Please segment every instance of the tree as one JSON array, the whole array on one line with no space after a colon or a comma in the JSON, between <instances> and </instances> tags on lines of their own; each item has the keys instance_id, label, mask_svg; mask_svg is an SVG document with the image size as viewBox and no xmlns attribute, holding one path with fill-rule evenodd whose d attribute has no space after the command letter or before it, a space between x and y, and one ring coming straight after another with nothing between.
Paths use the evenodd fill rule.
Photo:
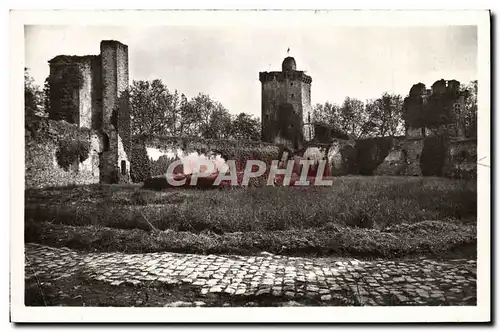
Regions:
<instances>
[{"instance_id":1,"label":"tree","mask_svg":"<svg viewBox=\"0 0 500 332\"><path fill-rule=\"evenodd\" d=\"M177 91L171 93L161 80L157 79L152 81L133 81L130 91L130 100L132 127L132 134L169 135L177 135L179 132L179 125L181 109L181 101Z\"/></svg>"},{"instance_id":2,"label":"tree","mask_svg":"<svg viewBox=\"0 0 500 332\"><path fill-rule=\"evenodd\" d=\"M213 99L207 94L200 93L196 96L190 99L176 91L170 92L160 79L150 81L133 81L130 91L130 100L132 119L132 133L135 134L202 137L212 139L225 139L230 138L260 140L260 121L247 114L242 113L235 117L231 116L228 110L219 102Z\"/></svg>"},{"instance_id":3,"label":"tree","mask_svg":"<svg viewBox=\"0 0 500 332\"><path fill-rule=\"evenodd\" d=\"M230 114L219 101L213 104L213 109L209 117L208 123L202 123L202 135L204 138L219 139L226 138L230 137L232 128L232 119Z\"/></svg>"},{"instance_id":4,"label":"tree","mask_svg":"<svg viewBox=\"0 0 500 332\"><path fill-rule=\"evenodd\" d=\"M213 134L211 129L209 128L212 114L215 109L215 104L216 102L212 100L208 94L199 93L198 95L194 97L190 100L191 108L191 112L189 120L193 128L191 135L194 136L200 136L204 137L204 134Z\"/></svg>"},{"instance_id":5,"label":"tree","mask_svg":"<svg viewBox=\"0 0 500 332\"><path fill-rule=\"evenodd\" d=\"M382 96L374 100L368 102L366 106L366 110L368 118L365 127L366 134L370 134L377 137L394 136L403 134L404 125L402 117L402 113L403 101L401 96L387 93L383 93Z\"/></svg>"},{"instance_id":6,"label":"tree","mask_svg":"<svg viewBox=\"0 0 500 332\"><path fill-rule=\"evenodd\" d=\"M475 137L477 134L477 98L478 80L472 81L464 87L463 86L463 90L465 97L465 101L463 117L461 120L463 124L466 137Z\"/></svg>"},{"instance_id":7,"label":"tree","mask_svg":"<svg viewBox=\"0 0 500 332\"><path fill-rule=\"evenodd\" d=\"M254 118L250 115L245 113L241 113L236 116L231 125L232 129L231 134L232 138L237 139L256 140L260 140L260 134L261 124L259 118Z\"/></svg>"},{"instance_id":8,"label":"tree","mask_svg":"<svg viewBox=\"0 0 500 332\"><path fill-rule=\"evenodd\" d=\"M34 83L34 79L30 75L28 68L25 68L24 75L24 85L25 107L25 122L33 121L34 117L41 116L45 116L44 94L40 87Z\"/></svg>"},{"instance_id":9,"label":"tree","mask_svg":"<svg viewBox=\"0 0 500 332\"><path fill-rule=\"evenodd\" d=\"M322 123L326 124L330 126L337 127L338 125L338 121L340 110L339 112L340 107L336 104L333 104L327 101L325 104L316 104L313 110L312 117L311 121L317 123Z\"/></svg>"},{"instance_id":10,"label":"tree","mask_svg":"<svg viewBox=\"0 0 500 332\"><path fill-rule=\"evenodd\" d=\"M192 135L194 136L195 129L194 124L199 121L196 111L192 104L184 94L181 94L180 108L179 131L179 135L183 136L188 135L186 136Z\"/></svg>"},{"instance_id":11,"label":"tree","mask_svg":"<svg viewBox=\"0 0 500 332\"><path fill-rule=\"evenodd\" d=\"M340 130L346 133L351 137L355 139L359 139L367 136L369 129L370 125L368 121L368 117L365 110L364 103L358 99L354 98L346 97L342 105L339 110L339 114L338 121Z\"/></svg>"}]
</instances>

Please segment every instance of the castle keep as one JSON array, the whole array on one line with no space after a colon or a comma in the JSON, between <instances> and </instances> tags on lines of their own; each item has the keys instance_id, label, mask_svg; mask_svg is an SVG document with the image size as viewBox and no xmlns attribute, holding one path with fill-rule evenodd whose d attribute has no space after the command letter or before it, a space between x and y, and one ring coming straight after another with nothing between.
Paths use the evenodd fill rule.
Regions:
<instances>
[{"instance_id":1,"label":"castle keep","mask_svg":"<svg viewBox=\"0 0 500 332\"><path fill-rule=\"evenodd\" d=\"M120 42L108 40L100 42L100 55L78 56L71 56L61 55L49 60L50 70L49 80L55 88L51 88L50 99L51 106L48 119L57 120L63 120L94 131L98 137L98 147L91 150L92 175L99 174L99 182L104 183L129 182L131 150L130 113L129 102L127 93L129 84L128 55L128 47ZM69 106L61 101L61 89L72 97L72 102Z\"/></svg>"},{"instance_id":2,"label":"castle keep","mask_svg":"<svg viewBox=\"0 0 500 332\"><path fill-rule=\"evenodd\" d=\"M288 57L283 60L282 67L282 71L262 72L259 73L259 79L262 84L262 107L261 111L262 127L262 141L277 144L282 144L291 148L296 149L301 148L304 142L304 116L309 114L311 110L311 86L312 78L304 73L304 71L298 71L294 57Z\"/></svg>"}]
</instances>

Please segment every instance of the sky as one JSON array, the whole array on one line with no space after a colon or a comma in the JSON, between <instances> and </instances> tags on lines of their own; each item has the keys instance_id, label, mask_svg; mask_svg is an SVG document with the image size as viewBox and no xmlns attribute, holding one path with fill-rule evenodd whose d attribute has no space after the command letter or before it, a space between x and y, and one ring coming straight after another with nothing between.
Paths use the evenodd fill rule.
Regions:
<instances>
[{"instance_id":1,"label":"sky","mask_svg":"<svg viewBox=\"0 0 500 332\"><path fill-rule=\"evenodd\" d=\"M377 98L384 92L406 95L413 84L421 82L428 86L440 79L455 79L465 84L477 78L477 30L475 26L430 26L414 27L352 26L348 27L334 26L302 27L298 25L265 27L251 26L168 26L131 27L124 26L25 26L25 64L38 85L42 86L49 72L48 60L60 54L71 55L99 54L100 40L114 39L128 45L130 81L161 79L171 91L176 89L190 98L202 92L221 102L232 114L244 112L260 117L261 107L261 84L259 80L259 71L279 71L290 47L289 55L295 58L298 70L303 70L312 77L311 94L312 104L330 102L341 104L346 96L365 100Z\"/></svg>"}]
</instances>

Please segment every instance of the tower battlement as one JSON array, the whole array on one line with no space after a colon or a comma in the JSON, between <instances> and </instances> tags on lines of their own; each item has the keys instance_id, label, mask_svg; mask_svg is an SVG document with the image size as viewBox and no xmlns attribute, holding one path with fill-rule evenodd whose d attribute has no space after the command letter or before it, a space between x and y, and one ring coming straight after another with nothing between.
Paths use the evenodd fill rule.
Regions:
<instances>
[{"instance_id":1,"label":"tower battlement","mask_svg":"<svg viewBox=\"0 0 500 332\"><path fill-rule=\"evenodd\" d=\"M269 72L259 72L259 78L260 82L264 82L271 81L275 80L279 82L283 82L285 80L295 80L300 81L304 83L310 84L312 83L312 79L310 76L306 75L304 71L290 71L286 72L274 71Z\"/></svg>"}]
</instances>

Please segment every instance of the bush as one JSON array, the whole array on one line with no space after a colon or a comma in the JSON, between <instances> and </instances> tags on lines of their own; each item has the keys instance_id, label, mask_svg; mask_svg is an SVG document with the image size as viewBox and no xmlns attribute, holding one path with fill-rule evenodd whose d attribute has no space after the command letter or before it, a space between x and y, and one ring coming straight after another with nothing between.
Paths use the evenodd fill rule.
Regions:
<instances>
[{"instance_id":1,"label":"bush","mask_svg":"<svg viewBox=\"0 0 500 332\"><path fill-rule=\"evenodd\" d=\"M130 170L130 174L132 182L136 183L145 181L151 177L151 168L150 161L148 157L146 147L144 141L136 139L134 139L132 145L132 156L130 162L131 163Z\"/></svg>"},{"instance_id":2,"label":"bush","mask_svg":"<svg viewBox=\"0 0 500 332\"><path fill-rule=\"evenodd\" d=\"M85 161L89 157L90 143L91 142L78 138L76 139L63 139L59 141L58 151L57 149L56 156L57 160L60 167L66 170L76 161L81 162Z\"/></svg>"}]
</instances>

